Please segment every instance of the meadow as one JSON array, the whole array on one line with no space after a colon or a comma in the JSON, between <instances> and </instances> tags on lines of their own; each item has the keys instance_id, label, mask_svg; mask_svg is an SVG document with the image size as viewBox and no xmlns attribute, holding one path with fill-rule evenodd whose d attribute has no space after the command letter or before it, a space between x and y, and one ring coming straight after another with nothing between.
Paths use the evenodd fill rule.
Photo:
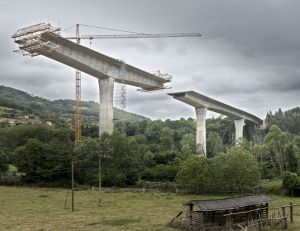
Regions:
<instances>
[{"instance_id":1,"label":"meadow","mask_svg":"<svg viewBox=\"0 0 300 231\"><path fill-rule=\"evenodd\" d=\"M181 207L180 204L193 199L213 199L227 196L213 195L186 195L163 193L130 192L117 190L109 191L103 191L102 196L102 206L98 208L98 203L99 195L97 191L88 190L75 192L75 211L71 213L71 191L66 189L38 188L12 187L6 187L2 186L0 189L0 230L44 231L53 230L99 230L120 231L133 230L174 231L176 230L166 226L179 211L186 211L187 207ZM270 207L276 207L289 204L289 202L296 204L300 203L300 198L293 198L270 195L278 201L270 204ZM289 223L289 227L288 231L292 231L300 230L300 217L296 216L294 218L295 222ZM300 214L300 206L294 209L296 213Z\"/></svg>"}]
</instances>

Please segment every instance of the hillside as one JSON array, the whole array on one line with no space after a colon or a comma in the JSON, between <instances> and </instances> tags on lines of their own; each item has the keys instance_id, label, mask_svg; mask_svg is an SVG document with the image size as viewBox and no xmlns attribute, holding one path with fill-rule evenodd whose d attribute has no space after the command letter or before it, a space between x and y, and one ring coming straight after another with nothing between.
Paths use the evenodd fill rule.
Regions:
<instances>
[{"instance_id":1,"label":"hillside","mask_svg":"<svg viewBox=\"0 0 300 231\"><path fill-rule=\"evenodd\" d=\"M58 117L63 118L70 122L74 120L75 106L75 100L62 99L53 101L45 99L41 97L31 95L28 93L23 91L1 85L0 88L0 106L7 107L23 111L25 111L25 115L28 110L32 110L42 112L47 112L53 114ZM99 103L91 101L87 102L85 101L81 101L82 109L82 124L87 125L98 124L99 118ZM144 120L151 120L143 116L128 112L125 112L124 116L126 122L134 122ZM114 107L114 120L118 121L122 120L122 111Z\"/></svg>"}]
</instances>

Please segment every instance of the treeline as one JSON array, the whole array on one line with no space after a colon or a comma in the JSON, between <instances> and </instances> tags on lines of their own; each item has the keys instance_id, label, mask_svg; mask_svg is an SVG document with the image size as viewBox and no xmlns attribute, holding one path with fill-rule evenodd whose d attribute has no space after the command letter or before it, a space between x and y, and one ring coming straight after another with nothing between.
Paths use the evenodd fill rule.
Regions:
<instances>
[{"instance_id":1,"label":"treeline","mask_svg":"<svg viewBox=\"0 0 300 231\"><path fill-rule=\"evenodd\" d=\"M207 158L198 157L200 153L195 141L196 121L192 119L144 121L128 123L123 127L122 123L116 123L114 132L110 135L104 132L99 139L98 126L83 126L83 139L74 150L74 132L68 128L50 129L46 126L36 125L2 128L0 130L0 155L4 162L14 164L22 174L21 183L41 185L54 184L58 186L70 186L70 164L72 159L75 163L75 179L78 184L98 186L99 156L101 162L102 186L133 186L138 182L162 182L170 184L178 184L183 187L192 188L199 192L206 188L222 187L238 189L242 192L246 187L251 187L257 184L260 179L271 179L282 178L287 171L300 175L300 131L296 129L290 131L282 118L279 126L275 125L278 117L294 115L294 122L298 124L297 108L281 115L268 113L268 126L266 130L256 130L253 124L247 124L244 128L245 139L236 144L234 123L232 119L223 116L207 119Z\"/></svg>"},{"instance_id":2,"label":"treeline","mask_svg":"<svg viewBox=\"0 0 300 231\"><path fill-rule=\"evenodd\" d=\"M22 175L21 183L32 184L39 186L70 186L70 163L72 159L75 164L75 181L79 184L98 186L99 157L101 162L102 182L102 186L118 186L116 187L132 186L141 181L160 182L177 182L183 187L193 188L195 191L200 192L207 187L237 187L241 192L247 187L255 185L260 178L260 173L259 168L254 157L249 150L249 146L245 145L238 147L227 148L227 153L221 153L213 158L199 157L192 153L173 150L163 150L158 152L152 153L147 144L138 144L134 137L128 137L116 130L111 134L104 133L98 138L85 137L74 150L69 133L61 129L60 134L55 132L50 133L47 127L37 125L40 136L28 139L25 144L15 149L10 153L13 163ZM241 158L245 161L240 163Z\"/></svg>"},{"instance_id":3,"label":"treeline","mask_svg":"<svg viewBox=\"0 0 300 231\"><path fill-rule=\"evenodd\" d=\"M300 108L298 107L288 110L284 112L280 109L277 111L273 113L271 111L267 113L266 117L266 121L268 124L267 131L265 132L268 132L268 130L272 125L276 125L283 131L289 134L293 135L298 134L299 136L300 130Z\"/></svg>"}]
</instances>

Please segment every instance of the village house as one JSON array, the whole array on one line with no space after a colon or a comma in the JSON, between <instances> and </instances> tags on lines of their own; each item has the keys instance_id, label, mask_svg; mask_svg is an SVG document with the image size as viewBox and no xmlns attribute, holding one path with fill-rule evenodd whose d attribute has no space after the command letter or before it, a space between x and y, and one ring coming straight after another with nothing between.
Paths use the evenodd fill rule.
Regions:
<instances>
[{"instance_id":1,"label":"village house","mask_svg":"<svg viewBox=\"0 0 300 231\"><path fill-rule=\"evenodd\" d=\"M9 119L8 122L10 125L11 126L13 126L17 124L18 122L19 124L19 120Z\"/></svg>"}]
</instances>

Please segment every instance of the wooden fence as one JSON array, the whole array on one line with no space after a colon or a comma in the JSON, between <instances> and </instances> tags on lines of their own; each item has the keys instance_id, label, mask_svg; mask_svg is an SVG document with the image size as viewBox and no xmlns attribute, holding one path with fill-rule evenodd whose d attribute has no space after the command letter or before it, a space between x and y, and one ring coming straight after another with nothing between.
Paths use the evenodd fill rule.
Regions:
<instances>
[{"instance_id":1,"label":"wooden fence","mask_svg":"<svg viewBox=\"0 0 300 231\"><path fill-rule=\"evenodd\" d=\"M117 190L124 191L140 192L157 193L162 192L175 193L184 194L190 192L186 189L167 189L149 188L117 188ZM116 189L114 188L107 188L101 187L101 190L104 191L110 191ZM92 186L92 191L99 191L99 187L96 187Z\"/></svg>"},{"instance_id":2,"label":"wooden fence","mask_svg":"<svg viewBox=\"0 0 300 231\"><path fill-rule=\"evenodd\" d=\"M168 226L175 227L185 229L200 230L205 231L209 230L212 231L232 231L237 229L235 228L240 228L241 231L261 231L265 228L269 226L272 231L272 228L277 227L281 228L282 230L287 229L288 225L288 220L293 223L293 216L300 216L300 214L294 214L294 207L299 206L300 204L294 204L290 203L289 205L273 208L272 209L260 208L252 210L234 213L225 214L225 224L219 227L203 228L203 226L198 224L200 222L201 224L201 219L197 220L197 222L193 220L191 224L191 214L187 213L185 214L182 212L178 213L171 221ZM250 217L244 225L244 227L239 223L235 222L236 218L241 216L246 216ZM257 216L253 216L254 213ZM257 217L254 220L253 217Z\"/></svg>"},{"instance_id":3,"label":"wooden fence","mask_svg":"<svg viewBox=\"0 0 300 231\"><path fill-rule=\"evenodd\" d=\"M264 227L268 227L269 226L271 230L273 227L280 226L282 230L287 229L288 225L288 217L291 223L292 221L293 223L293 217L296 216L300 216L300 214L295 214L294 211L294 207L299 206L300 204L294 204L291 203L288 205L272 208L269 208L267 213L266 216L258 216L257 219L253 220L254 219L248 220L248 225L244 227L243 228L240 224L239 226L241 230L248 231L262 231ZM230 231L233 230L232 223L232 216L240 213L233 214L235 213L225 214L226 218L226 230ZM244 213L250 213L254 211L257 211L259 215L260 213L258 211L262 209L261 208L251 211L241 212Z\"/></svg>"}]
</instances>

